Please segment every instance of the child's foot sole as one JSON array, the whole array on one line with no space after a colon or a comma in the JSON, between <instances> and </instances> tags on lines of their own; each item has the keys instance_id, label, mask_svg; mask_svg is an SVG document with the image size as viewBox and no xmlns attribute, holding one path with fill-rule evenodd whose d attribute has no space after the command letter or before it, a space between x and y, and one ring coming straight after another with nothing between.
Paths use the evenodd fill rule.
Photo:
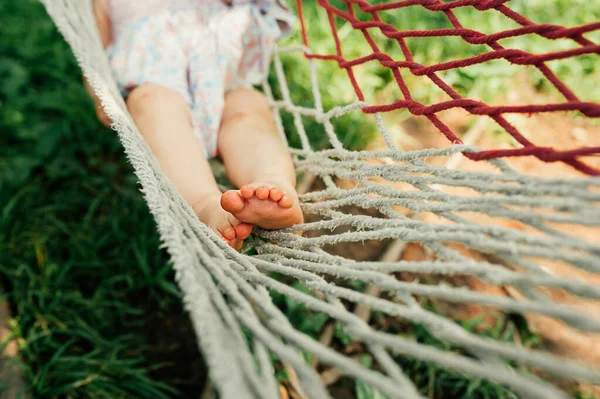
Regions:
<instances>
[{"instance_id":1,"label":"child's foot sole","mask_svg":"<svg viewBox=\"0 0 600 399\"><path fill-rule=\"evenodd\" d=\"M265 229L280 229L303 223L303 215L298 201L296 192L291 188L287 190L272 184L258 183L246 185L241 187L239 191L232 190L223 194L221 198L221 206L239 220L245 223L254 224Z\"/></svg>"}]
</instances>

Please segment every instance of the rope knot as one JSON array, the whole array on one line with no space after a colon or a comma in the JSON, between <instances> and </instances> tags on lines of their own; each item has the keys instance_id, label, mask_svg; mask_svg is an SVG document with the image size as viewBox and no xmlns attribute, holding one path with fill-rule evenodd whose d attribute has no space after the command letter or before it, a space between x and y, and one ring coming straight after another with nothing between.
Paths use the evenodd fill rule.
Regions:
<instances>
[{"instance_id":1,"label":"rope knot","mask_svg":"<svg viewBox=\"0 0 600 399\"><path fill-rule=\"evenodd\" d=\"M587 117L592 118L599 118L600 116L600 106L599 104L591 103L584 103L579 110L581 113Z\"/></svg>"},{"instance_id":2,"label":"rope knot","mask_svg":"<svg viewBox=\"0 0 600 399\"><path fill-rule=\"evenodd\" d=\"M491 112L491 107L483 102L477 100L467 99L462 107L467 110L472 114L477 115L493 115L498 113Z\"/></svg>"},{"instance_id":3,"label":"rope knot","mask_svg":"<svg viewBox=\"0 0 600 399\"><path fill-rule=\"evenodd\" d=\"M545 162L553 162L560 158L554 149L549 147L537 147L535 153L536 157Z\"/></svg>"},{"instance_id":4,"label":"rope knot","mask_svg":"<svg viewBox=\"0 0 600 399\"><path fill-rule=\"evenodd\" d=\"M566 32L564 28L556 25L548 24L543 24L539 26L537 33L542 36L548 39L554 40L555 39L561 38L565 36L564 32Z\"/></svg>"},{"instance_id":5,"label":"rope knot","mask_svg":"<svg viewBox=\"0 0 600 399\"><path fill-rule=\"evenodd\" d=\"M439 11L443 9L443 7L447 6L443 4L440 4L439 0L422 0L420 4L423 7L430 11Z\"/></svg>"},{"instance_id":6,"label":"rope knot","mask_svg":"<svg viewBox=\"0 0 600 399\"><path fill-rule=\"evenodd\" d=\"M461 33L461 37L467 42L474 45L486 44L491 40L489 40L487 35L480 32L469 29L463 29Z\"/></svg>"},{"instance_id":7,"label":"rope knot","mask_svg":"<svg viewBox=\"0 0 600 399\"><path fill-rule=\"evenodd\" d=\"M501 6L502 5L509 0L481 0L476 2L476 4L472 4L474 8L480 11L484 11Z\"/></svg>"},{"instance_id":8,"label":"rope knot","mask_svg":"<svg viewBox=\"0 0 600 399\"><path fill-rule=\"evenodd\" d=\"M511 63L519 65L530 65L534 63L535 56L532 55L520 50L513 49L511 50L506 50L503 57Z\"/></svg>"},{"instance_id":9,"label":"rope knot","mask_svg":"<svg viewBox=\"0 0 600 399\"><path fill-rule=\"evenodd\" d=\"M408 103L406 107L412 115L414 115L418 116L423 115L426 113L427 107L415 101L410 101L412 102Z\"/></svg>"}]
</instances>

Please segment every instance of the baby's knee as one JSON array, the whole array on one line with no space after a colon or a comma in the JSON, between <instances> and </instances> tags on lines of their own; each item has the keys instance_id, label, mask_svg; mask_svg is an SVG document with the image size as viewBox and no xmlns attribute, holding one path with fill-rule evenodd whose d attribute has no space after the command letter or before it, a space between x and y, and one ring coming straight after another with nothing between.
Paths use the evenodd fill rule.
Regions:
<instances>
[{"instance_id":1,"label":"baby's knee","mask_svg":"<svg viewBox=\"0 0 600 399\"><path fill-rule=\"evenodd\" d=\"M233 91L227 93L225 97L225 108L223 118L226 122L238 122L245 119L259 115L271 113L269 104L265 96L261 93L252 89L242 89Z\"/></svg>"},{"instance_id":2,"label":"baby's knee","mask_svg":"<svg viewBox=\"0 0 600 399\"><path fill-rule=\"evenodd\" d=\"M129 111L133 113L153 112L158 107L166 103L172 104L175 103L181 103L185 106L185 101L182 95L175 90L162 86L154 84L144 84L134 88L128 96L126 101Z\"/></svg>"}]
</instances>

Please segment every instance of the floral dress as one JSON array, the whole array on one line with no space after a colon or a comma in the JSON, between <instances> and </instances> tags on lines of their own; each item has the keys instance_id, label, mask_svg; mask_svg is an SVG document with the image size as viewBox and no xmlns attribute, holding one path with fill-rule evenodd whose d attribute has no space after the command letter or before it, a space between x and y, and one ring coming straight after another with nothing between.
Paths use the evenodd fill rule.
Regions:
<instances>
[{"instance_id":1,"label":"floral dress","mask_svg":"<svg viewBox=\"0 0 600 399\"><path fill-rule=\"evenodd\" d=\"M217 137L224 105L224 93L234 88L249 87L262 82L267 72L271 52L277 40L289 32L295 18L280 0L233 0L231 5L219 0L109 0L113 37L113 42L108 49L109 59L120 90L125 97L136 87L146 82L177 90L190 106L195 135L203 142L208 156L215 156L217 151Z\"/></svg>"}]
</instances>

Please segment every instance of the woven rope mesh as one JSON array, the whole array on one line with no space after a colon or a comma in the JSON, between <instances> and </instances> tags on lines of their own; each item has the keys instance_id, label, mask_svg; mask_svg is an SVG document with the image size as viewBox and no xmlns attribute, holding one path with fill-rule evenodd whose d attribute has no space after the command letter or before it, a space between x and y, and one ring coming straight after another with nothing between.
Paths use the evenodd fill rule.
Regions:
<instances>
[{"instance_id":1,"label":"woven rope mesh","mask_svg":"<svg viewBox=\"0 0 600 399\"><path fill-rule=\"evenodd\" d=\"M575 110L591 118L600 117L600 104L582 100L564 83L548 65L549 61L571 58L587 54L600 54L600 45L586 38L584 34L600 30L600 24L596 22L569 29L555 24L536 24L507 6L508 0L457 0L444 2L437 0L410 0L377 4L356 0L339 1L317 0L318 5L326 10L335 46L335 54L309 54L307 58L335 61L346 70L359 100L364 101L365 96L355 75L355 70L366 63L374 61L389 70L401 92L400 99L392 103L372 105L363 108L363 112L369 113L386 112L404 108L414 115L422 115L429 119L451 143L460 143L462 139L437 115L442 111L454 108L461 108L473 115L487 115L520 144L520 148L500 150L484 150L468 154L469 159L487 159L528 155L532 155L546 162L564 162L585 173L597 175L600 171L580 161L577 156L599 154L600 147L582 147L565 150L559 150L532 142L505 118L504 114L519 113L526 114ZM563 98L555 103L507 105L489 105L480 100L463 97L458 90L440 76L442 72L488 63L497 60L501 60L524 67L536 68ZM425 39L437 37L456 37L471 45L482 45L485 50L476 55L463 58L456 56L449 60L425 66L412 56L411 48L428 46L432 41ZM497 13L514 23L515 28L486 34L463 26L457 13L466 7L473 11ZM572 41L575 45L563 50L534 54L520 49L503 46L500 41L512 38L522 38L529 35L538 35L546 39ZM393 26L394 20L402 12L406 13L412 8L422 8L431 13L443 14L449 28L420 30L409 26ZM414 89L407 84L402 72L408 72L413 75L425 77L447 96L443 100L433 104L423 104L416 100L411 93ZM344 56L343 46L337 27L339 21L347 22L352 29L360 31L365 41L369 43L369 52L348 58ZM297 1L304 45L309 45L309 33L306 28L301 1ZM397 48L400 59L393 58L389 54L394 44ZM377 41L377 35L386 39ZM353 47L351 40L346 45Z\"/></svg>"},{"instance_id":2,"label":"woven rope mesh","mask_svg":"<svg viewBox=\"0 0 600 399\"><path fill-rule=\"evenodd\" d=\"M507 121L505 114L575 110L588 117L599 116L600 105L580 99L557 79L545 61L600 51L584 34L600 28L599 23L569 30L555 25L536 25L510 9L506 1L406 1L373 5L357 0L336 3L320 0L315 5L330 22L337 53L321 54L310 46L311 28L299 1L298 11L305 41L275 50L272 77L263 85L304 182L312 182L310 191L300 196L308 223L281 231L258 231L246 248L254 254L234 252L200 223L164 175L135 127L114 84L87 1L44 0L47 9L73 50L84 72L99 95L133 165L174 266L212 378L222 398L280 398L275 372L284 367L299 397L328 398L327 378L351 380L390 398L424 398L419 382L405 372L408 362L430 365L461 375L500 384L524 398L564 398L570 396L553 381L577 381L600 385L600 371L595 364L528 345L507 332L501 321L514 314L524 314L527 321L550 321L585 340L600 331L598 316L600 249L598 242L600 181L592 177L540 177L524 174L497 157L529 154L549 162L562 162L587 174L597 173L592 163L576 157L599 152L597 148L550 149L533 143ZM464 98L440 77L445 69L501 58L538 69L566 99L551 105L489 106L482 101ZM490 50L483 55L426 67L413 59L404 38L452 34L469 43L484 43ZM467 113L492 120L516 139L519 146L510 150L482 149L468 143L468 134L453 132L439 114L457 106ZM403 109L429 120L454 145L413 150L402 150L387 117ZM392 74L401 95L394 103L381 104L363 93L356 72L367 59ZM461 26L455 12L460 8L500 13L523 27L484 35ZM537 55L502 47L498 42L503 37L528 34L575 42L572 49ZM389 24L392 18L412 6L449 19L452 28L425 32ZM337 62L358 98L340 98L339 104L325 104L322 94L335 89L319 79L317 70ZM347 143L335 123L353 114L366 124L352 125L360 133L374 125L382 146L357 150ZM450 98L432 105L412 99L408 74L428 78ZM339 21L349 21L348 28L368 41L373 51L355 59L345 56ZM497 315L496 335L485 333L456 315L475 310L477 316ZM289 76L307 76L301 94L290 89ZM294 311L311 321L312 331L293 318ZM385 55L390 45L399 46L399 59ZM419 329L428 340L415 340L406 333ZM284 118L293 121L294 131L283 132ZM286 56L303 61L290 69ZM462 168L462 162L486 167Z\"/></svg>"}]
</instances>

